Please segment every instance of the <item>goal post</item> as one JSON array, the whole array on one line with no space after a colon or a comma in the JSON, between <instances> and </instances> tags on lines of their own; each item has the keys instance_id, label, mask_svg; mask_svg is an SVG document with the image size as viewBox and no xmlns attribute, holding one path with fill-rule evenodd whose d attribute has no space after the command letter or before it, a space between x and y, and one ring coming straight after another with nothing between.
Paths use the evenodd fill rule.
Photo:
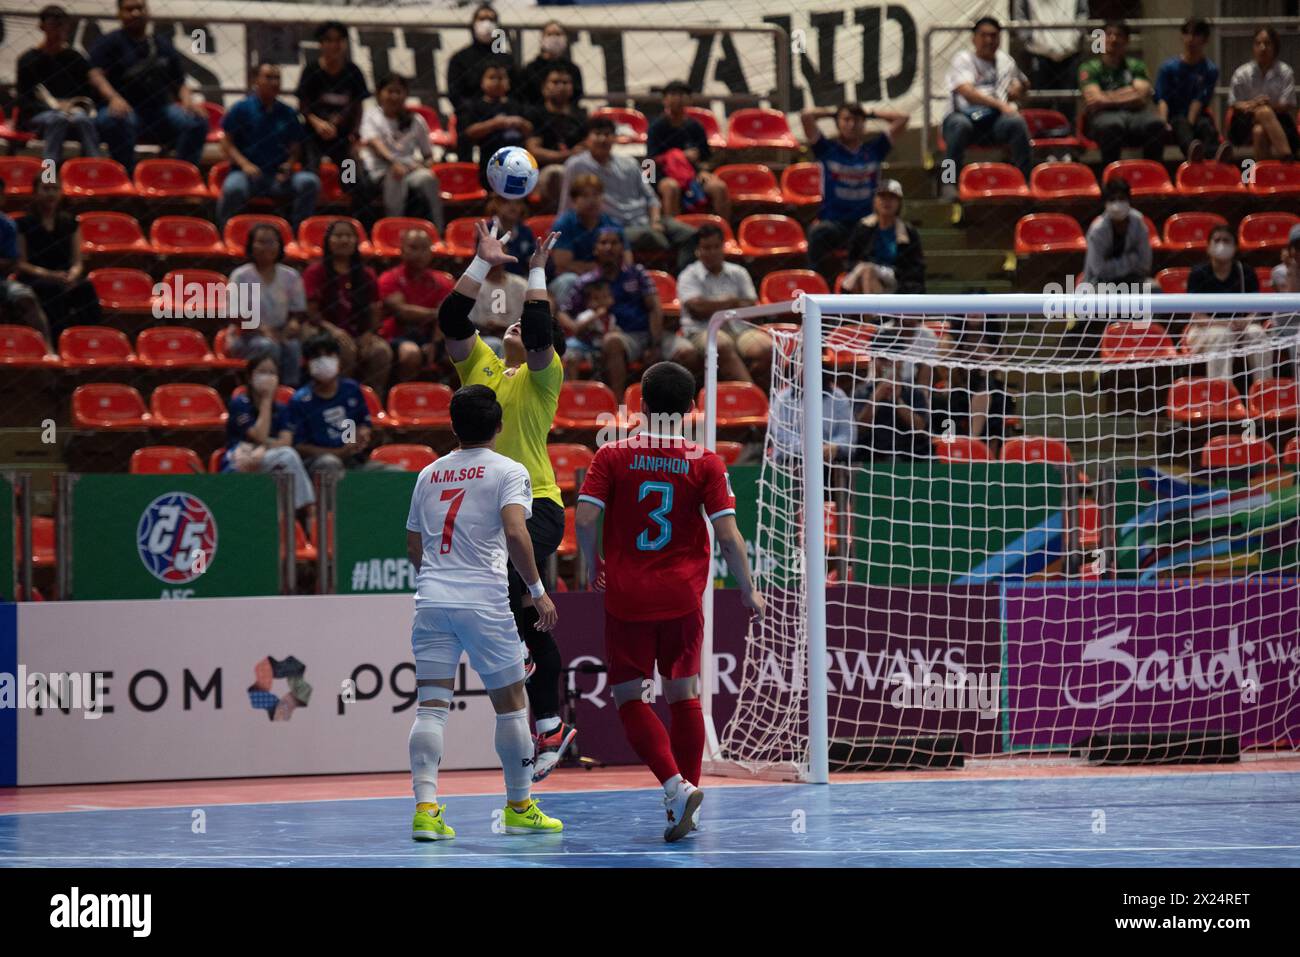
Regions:
<instances>
[{"instance_id":1,"label":"goal post","mask_svg":"<svg viewBox=\"0 0 1300 957\"><path fill-rule=\"evenodd\" d=\"M715 726L714 675L703 675L707 769L828 782L832 765L871 767L905 753L932 761L1028 754L1078 756L1085 745L1134 735L1300 747L1300 695L1284 620L1295 621L1300 570L1300 505L1288 443L1300 465L1300 439L1275 400L1294 403L1300 294L1157 294L1077 287L1058 294L954 295L802 295L791 303L720 312L708 323L704 438L711 449L718 439L717 335L725 327L782 323L773 334L769 424L762 445L754 549L754 577L773 607L743 642L735 709ZM1132 608L1184 631L1123 636ZM1264 664L1198 635L1204 629L1273 656ZM1231 705L1214 693L1226 660L1247 671L1226 678L1243 697ZM712 672L715 648L712 588L705 597L705 669ZM1134 690L1174 654L1173 676L1146 698ZM1114 621L1111 634L1092 634L1092 619ZM1144 677L1122 684L1130 658ZM978 420L985 436L963 434Z\"/></svg>"}]
</instances>

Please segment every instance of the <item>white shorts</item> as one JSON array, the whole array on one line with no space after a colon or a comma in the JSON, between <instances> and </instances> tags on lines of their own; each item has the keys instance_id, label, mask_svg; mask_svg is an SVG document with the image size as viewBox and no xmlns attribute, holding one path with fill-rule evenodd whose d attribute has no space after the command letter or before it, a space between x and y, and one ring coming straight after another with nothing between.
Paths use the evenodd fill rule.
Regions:
<instances>
[{"instance_id":1,"label":"white shorts","mask_svg":"<svg viewBox=\"0 0 1300 957\"><path fill-rule=\"evenodd\" d=\"M445 607L429 607L416 610L412 627L412 646L415 659L417 680L427 679L444 680L455 676L462 652L468 655L470 664L480 677L488 690L502 688L524 680L524 661L523 646L512 613L481 609Z\"/></svg>"}]
</instances>

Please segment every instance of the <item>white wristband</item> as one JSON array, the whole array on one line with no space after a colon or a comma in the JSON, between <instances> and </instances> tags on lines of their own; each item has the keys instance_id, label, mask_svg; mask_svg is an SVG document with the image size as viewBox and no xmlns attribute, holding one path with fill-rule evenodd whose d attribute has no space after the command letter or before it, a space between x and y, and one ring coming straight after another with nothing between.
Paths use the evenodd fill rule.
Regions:
<instances>
[{"instance_id":1,"label":"white wristband","mask_svg":"<svg viewBox=\"0 0 1300 957\"><path fill-rule=\"evenodd\" d=\"M534 600L542 598L546 593L544 586L541 580L539 580L529 585L528 586L529 593Z\"/></svg>"},{"instance_id":2,"label":"white wristband","mask_svg":"<svg viewBox=\"0 0 1300 957\"><path fill-rule=\"evenodd\" d=\"M529 272L528 279L528 287L529 291L535 290L545 292L547 288L546 272L544 267L532 267Z\"/></svg>"},{"instance_id":3,"label":"white wristband","mask_svg":"<svg viewBox=\"0 0 1300 957\"><path fill-rule=\"evenodd\" d=\"M474 259L466 269L464 275L480 283L485 280L491 267L487 261L476 255Z\"/></svg>"}]
</instances>

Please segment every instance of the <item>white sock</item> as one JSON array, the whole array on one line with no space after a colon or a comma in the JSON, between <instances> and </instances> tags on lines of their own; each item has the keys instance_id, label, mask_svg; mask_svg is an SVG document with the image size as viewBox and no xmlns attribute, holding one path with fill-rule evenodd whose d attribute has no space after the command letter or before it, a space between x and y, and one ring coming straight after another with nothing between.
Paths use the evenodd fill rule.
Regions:
<instances>
[{"instance_id":1,"label":"white sock","mask_svg":"<svg viewBox=\"0 0 1300 957\"><path fill-rule=\"evenodd\" d=\"M438 767L443 753L443 731L449 712L449 704L436 707L418 707L415 721L412 727L408 741L414 792L417 803L436 803Z\"/></svg>"},{"instance_id":2,"label":"white sock","mask_svg":"<svg viewBox=\"0 0 1300 957\"><path fill-rule=\"evenodd\" d=\"M678 773L663 783L663 787L666 794L669 798L675 798L680 787L684 786L689 787L682 776Z\"/></svg>"},{"instance_id":3,"label":"white sock","mask_svg":"<svg viewBox=\"0 0 1300 957\"><path fill-rule=\"evenodd\" d=\"M527 728L527 708L513 712L497 714L496 719L495 747L502 764L505 779L507 800L516 803L528 800L530 796L534 753L534 741Z\"/></svg>"},{"instance_id":4,"label":"white sock","mask_svg":"<svg viewBox=\"0 0 1300 957\"><path fill-rule=\"evenodd\" d=\"M562 720L557 716L538 719L535 725L538 734L542 735L550 733L560 726Z\"/></svg>"}]
</instances>

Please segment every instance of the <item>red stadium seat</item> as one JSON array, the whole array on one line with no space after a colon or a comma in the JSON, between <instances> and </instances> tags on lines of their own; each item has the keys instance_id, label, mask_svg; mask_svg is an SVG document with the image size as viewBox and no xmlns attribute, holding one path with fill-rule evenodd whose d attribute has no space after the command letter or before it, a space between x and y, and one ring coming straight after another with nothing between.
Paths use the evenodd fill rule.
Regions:
<instances>
[{"instance_id":1,"label":"red stadium seat","mask_svg":"<svg viewBox=\"0 0 1300 957\"><path fill-rule=\"evenodd\" d=\"M688 106L684 109L688 116L698 121L704 129L707 136L709 146L714 149L722 149L726 147L726 139L722 132L717 116L712 110L703 107Z\"/></svg>"},{"instance_id":2,"label":"red stadium seat","mask_svg":"<svg viewBox=\"0 0 1300 957\"><path fill-rule=\"evenodd\" d=\"M713 174L723 182L733 203L772 205L778 207L783 205L782 193L775 175L767 166L760 164L733 164L717 167Z\"/></svg>"},{"instance_id":3,"label":"red stadium seat","mask_svg":"<svg viewBox=\"0 0 1300 957\"><path fill-rule=\"evenodd\" d=\"M782 201L786 206L797 207L818 205L823 201L822 170L820 163L793 163L782 172L780 180Z\"/></svg>"},{"instance_id":4,"label":"red stadium seat","mask_svg":"<svg viewBox=\"0 0 1300 957\"><path fill-rule=\"evenodd\" d=\"M1019 111L1028 129L1031 148L1072 149L1082 150L1086 147L1080 137L1071 135L1047 137L1042 134L1050 131L1070 129L1070 121L1063 113L1050 109L1024 108Z\"/></svg>"},{"instance_id":5,"label":"red stadium seat","mask_svg":"<svg viewBox=\"0 0 1300 957\"><path fill-rule=\"evenodd\" d=\"M717 226L724 233L724 254L729 257L740 257L742 252L729 223L717 214L695 213L693 214L682 214L676 217L678 221L693 228L697 229L706 224Z\"/></svg>"},{"instance_id":6,"label":"red stadium seat","mask_svg":"<svg viewBox=\"0 0 1300 957\"><path fill-rule=\"evenodd\" d=\"M215 226L207 220L189 216L163 216L154 220L150 230L150 239L155 251L161 255L170 256L182 255L189 256L222 257L227 256L227 249Z\"/></svg>"},{"instance_id":7,"label":"red stadium seat","mask_svg":"<svg viewBox=\"0 0 1300 957\"><path fill-rule=\"evenodd\" d=\"M1106 166L1103 175L1103 184L1117 177L1123 178L1130 186L1132 197L1171 197L1175 195L1175 189L1166 169L1161 163L1152 160L1135 159L1115 161Z\"/></svg>"},{"instance_id":8,"label":"red stadium seat","mask_svg":"<svg viewBox=\"0 0 1300 957\"><path fill-rule=\"evenodd\" d=\"M823 354L823 364L837 366L855 366L867 362L870 358L869 348L877 328L874 324L863 324L857 325L844 325L830 330L825 337L825 348Z\"/></svg>"},{"instance_id":9,"label":"red stadium seat","mask_svg":"<svg viewBox=\"0 0 1300 957\"><path fill-rule=\"evenodd\" d=\"M295 561L299 563L315 563L319 557L318 549L300 520L294 520L294 535Z\"/></svg>"},{"instance_id":10,"label":"red stadium seat","mask_svg":"<svg viewBox=\"0 0 1300 957\"><path fill-rule=\"evenodd\" d=\"M1202 450L1201 463L1204 468L1255 468L1263 466L1275 466L1279 463L1276 451L1267 440L1260 438L1249 438L1239 435L1219 435L1211 438Z\"/></svg>"},{"instance_id":11,"label":"red stadium seat","mask_svg":"<svg viewBox=\"0 0 1300 957\"><path fill-rule=\"evenodd\" d=\"M405 471L418 472L438 458L434 450L426 444L403 444L399 443L380 446L373 450L370 457L371 462L381 462L399 466Z\"/></svg>"},{"instance_id":12,"label":"red stadium seat","mask_svg":"<svg viewBox=\"0 0 1300 957\"><path fill-rule=\"evenodd\" d=\"M1300 437L1294 437L1288 443L1283 458L1283 463L1290 466L1300 467Z\"/></svg>"},{"instance_id":13,"label":"red stadium seat","mask_svg":"<svg viewBox=\"0 0 1300 957\"><path fill-rule=\"evenodd\" d=\"M215 358L209 350L205 337L197 329L177 326L161 326L140 331L136 341L136 350L142 364L150 368L206 368L213 366Z\"/></svg>"},{"instance_id":14,"label":"red stadium seat","mask_svg":"<svg viewBox=\"0 0 1300 957\"><path fill-rule=\"evenodd\" d=\"M384 257L399 257L401 253L400 247L402 235L413 229L420 230L427 234L435 251L440 250L441 242L436 226L428 220L408 217L386 217L377 221L373 227L371 241L376 255Z\"/></svg>"},{"instance_id":15,"label":"red stadium seat","mask_svg":"<svg viewBox=\"0 0 1300 957\"><path fill-rule=\"evenodd\" d=\"M1250 194L1258 196L1291 196L1300 195L1300 167L1293 162L1286 162L1274 160L1256 162L1251 170L1253 175L1248 187Z\"/></svg>"},{"instance_id":16,"label":"red stadium seat","mask_svg":"<svg viewBox=\"0 0 1300 957\"><path fill-rule=\"evenodd\" d=\"M739 459L743 452L744 447L742 443L733 441L717 441L715 444L715 451L723 460L725 464L729 466L735 464Z\"/></svg>"},{"instance_id":17,"label":"red stadium seat","mask_svg":"<svg viewBox=\"0 0 1300 957\"><path fill-rule=\"evenodd\" d=\"M1190 273L1190 267L1172 267L1161 270L1154 278L1161 291L1165 293L1185 293L1187 289L1187 284Z\"/></svg>"},{"instance_id":18,"label":"red stadium seat","mask_svg":"<svg viewBox=\"0 0 1300 957\"><path fill-rule=\"evenodd\" d=\"M1255 272L1260 292L1271 292L1275 291L1273 287L1272 278L1272 270L1268 267L1256 267Z\"/></svg>"},{"instance_id":19,"label":"red stadium seat","mask_svg":"<svg viewBox=\"0 0 1300 957\"><path fill-rule=\"evenodd\" d=\"M102 309L108 312L146 312L151 310L154 283L151 277L140 269L104 268L92 271L87 277L96 291Z\"/></svg>"},{"instance_id":20,"label":"red stadium seat","mask_svg":"<svg viewBox=\"0 0 1300 957\"><path fill-rule=\"evenodd\" d=\"M206 431L224 429L227 418L225 405L217 391L209 386L187 383L171 383L158 386L151 395L150 406L155 424L158 428Z\"/></svg>"},{"instance_id":21,"label":"red stadium seat","mask_svg":"<svg viewBox=\"0 0 1300 957\"><path fill-rule=\"evenodd\" d=\"M73 392L72 405L74 426L79 429L100 431L135 430L147 428L153 422L138 391L132 386L113 383L92 383L77 387Z\"/></svg>"},{"instance_id":22,"label":"red stadium seat","mask_svg":"<svg viewBox=\"0 0 1300 957\"><path fill-rule=\"evenodd\" d=\"M60 172L64 195L77 198L98 198L131 197L136 195L135 188L122 165L111 159L79 157L65 160Z\"/></svg>"},{"instance_id":23,"label":"red stadium seat","mask_svg":"<svg viewBox=\"0 0 1300 957\"><path fill-rule=\"evenodd\" d=\"M1060 213L1034 213L1022 217L1017 221L1015 229L1015 251L1017 255L1030 255L1049 252L1086 252L1086 240L1082 229L1074 218Z\"/></svg>"},{"instance_id":24,"label":"red stadium seat","mask_svg":"<svg viewBox=\"0 0 1300 957\"><path fill-rule=\"evenodd\" d=\"M225 160L215 164L210 168L207 179L209 195L214 199L219 197L224 181L231 171L231 164ZM273 210L284 201L268 196L252 196L246 205L250 209L256 209Z\"/></svg>"},{"instance_id":25,"label":"red stadium seat","mask_svg":"<svg viewBox=\"0 0 1300 957\"><path fill-rule=\"evenodd\" d=\"M653 280L662 310L668 315L679 315L681 311L681 306L678 300L676 282L673 276L661 270L647 270L648 275Z\"/></svg>"},{"instance_id":26,"label":"red stadium seat","mask_svg":"<svg viewBox=\"0 0 1300 957\"><path fill-rule=\"evenodd\" d=\"M1108 324L1103 335L1100 346L1100 354L1104 363L1148 362L1161 359L1173 359L1176 355L1176 350L1164 327L1158 323L1145 321L1116 321Z\"/></svg>"},{"instance_id":27,"label":"red stadium seat","mask_svg":"<svg viewBox=\"0 0 1300 957\"><path fill-rule=\"evenodd\" d=\"M1246 187L1243 183L1241 170L1235 166L1217 162L1204 162L1194 163L1184 162L1178 167L1175 177L1176 190L1181 195L1191 197L1226 197L1246 193Z\"/></svg>"},{"instance_id":28,"label":"red stadium seat","mask_svg":"<svg viewBox=\"0 0 1300 957\"><path fill-rule=\"evenodd\" d=\"M1281 420L1293 421L1300 418L1300 391L1295 380L1290 378L1274 378L1253 382L1248 394L1248 401L1251 418L1276 421Z\"/></svg>"},{"instance_id":29,"label":"red stadium seat","mask_svg":"<svg viewBox=\"0 0 1300 957\"><path fill-rule=\"evenodd\" d=\"M287 405L294 395L295 390L292 386L284 385L278 385L276 391L274 401L275 404ZM231 394L231 399L236 398L247 394L248 390L247 385L239 385Z\"/></svg>"},{"instance_id":30,"label":"red stadium seat","mask_svg":"<svg viewBox=\"0 0 1300 957\"><path fill-rule=\"evenodd\" d=\"M721 381L717 383L717 427L722 428L749 427L766 427L768 420L768 400L762 390L750 382ZM696 399L697 409L705 409L705 395L702 389Z\"/></svg>"},{"instance_id":31,"label":"red stadium seat","mask_svg":"<svg viewBox=\"0 0 1300 957\"><path fill-rule=\"evenodd\" d=\"M1206 212L1185 212L1172 214L1165 222L1163 242L1167 251L1204 251L1208 244L1209 233L1215 227L1228 225L1227 220L1218 214Z\"/></svg>"},{"instance_id":32,"label":"red stadium seat","mask_svg":"<svg viewBox=\"0 0 1300 957\"><path fill-rule=\"evenodd\" d=\"M189 162L173 159L145 159L138 162L134 172L134 183L137 194L146 199L203 199L211 195L198 168Z\"/></svg>"},{"instance_id":33,"label":"red stadium seat","mask_svg":"<svg viewBox=\"0 0 1300 957\"><path fill-rule=\"evenodd\" d=\"M1280 212L1267 212L1246 215L1238 225L1238 248L1243 253L1266 249L1280 249L1286 246L1291 228L1300 223L1300 217L1290 213Z\"/></svg>"},{"instance_id":34,"label":"red stadium seat","mask_svg":"<svg viewBox=\"0 0 1300 957\"><path fill-rule=\"evenodd\" d=\"M555 428L577 430L594 430L602 425L601 415L617 416L618 402L612 391L603 382L578 380L564 382L561 388L554 424Z\"/></svg>"},{"instance_id":35,"label":"red stadium seat","mask_svg":"<svg viewBox=\"0 0 1300 957\"><path fill-rule=\"evenodd\" d=\"M202 104L208 119L208 132L205 139L209 143L216 143L225 136L221 126L225 111L222 105L205 100Z\"/></svg>"},{"instance_id":36,"label":"red stadium seat","mask_svg":"<svg viewBox=\"0 0 1300 957\"><path fill-rule=\"evenodd\" d=\"M248 235L255 226L265 224L273 226L279 233L287 254L295 240L289 223L281 217L268 214L241 214L232 217L227 221L223 231L223 237L228 255L240 258L246 257Z\"/></svg>"},{"instance_id":37,"label":"red stadium seat","mask_svg":"<svg viewBox=\"0 0 1300 957\"><path fill-rule=\"evenodd\" d=\"M113 212L85 212L76 217L82 236L82 252L88 254L150 253L153 249L146 240L136 219L128 214Z\"/></svg>"},{"instance_id":38,"label":"red stadium seat","mask_svg":"<svg viewBox=\"0 0 1300 957\"><path fill-rule=\"evenodd\" d=\"M1247 418L1247 409L1234 385L1228 380L1205 378L1180 378L1173 383L1170 389L1168 401L1168 417L1171 421L1189 423L1239 421Z\"/></svg>"},{"instance_id":39,"label":"red stadium seat","mask_svg":"<svg viewBox=\"0 0 1300 957\"><path fill-rule=\"evenodd\" d=\"M959 180L959 197L962 203L1029 200L1030 190L1026 184L1022 173L1013 165L997 162L970 163L962 168ZM1072 164L1050 164L1054 166Z\"/></svg>"},{"instance_id":40,"label":"red stadium seat","mask_svg":"<svg viewBox=\"0 0 1300 957\"><path fill-rule=\"evenodd\" d=\"M442 249L443 254L455 258L463 258L472 259L475 255L477 244L476 224L479 219L472 217L466 217L452 220L447 223L444 234Z\"/></svg>"},{"instance_id":41,"label":"red stadium seat","mask_svg":"<svg viewBox=\"0 0 1300 957\"><path fill-rule=\"evenodd\" d=\"M540 242L551 232L554 222L557 217L553 215L536 215L526 219L525 224L533 234L537 241Z\"/></svg>"},{"instance_id":42,"label":"red stadium seat","mask_svg":"<svg viewBox=\"0 0 1300 957\"><path fill-rule=\"evenodd\" d=\"M636 109L621 107L603 107L592 111L589 115L593 119L599 117L607 118L616 125L616 142L621 144L646 143L649 123L645 115Z\"/></svg>"},{"instance_id":43,"label":"red stadium seat","mask_svg":"<svg viewBox=\"0 0 1300 957\"><path fill-rule=\"evenodd\" d=\"M942 462L963 462L992 461L993 457L987 445L981 439L964 436L937 437L933 441L933 448L937 459Z\"/></svg>"},{"instance_id":44,"label":"red stadium seat","mask_svg":"<svg viewBox=\"0 0 1300 957\"><path fill-rule=\"evenodd\" d=\"M167 272L159 284L166 290L165 296L156 297L153 306L154 310L171 309L172 318L185 318L185 308L194 296L193 287L199 286L203 295L201 317L220 318L225 314L229 284L226 275L214 270L186 268ZM216 361L218 365L227 364L223 360L228 358L218 352ZM242 360L234 360L236 365L242 366Z\"/></svg>"},{"instance_id":45,"label":"red stadium seat","mask_svg":"<svg viewBox=\"0 0 1300 957\"><path fill-rule=\"evenodd\" d=\"M361 389L363 396L372 425L377 428L387 428L390 423L388 415L375 391L371 386L362 384Z\"/></svg>"},{"instance_id":46,"label":"red stadium seat","mask_svg":"<svg viewBox=\"0 0 1300 957\"><path fill-rule=\"evenodd\" d=\"M436 110L428 106L419 104L407 107L414 112L418 112L425 120L430 132L430 143L443 149L451 149L455 147L456 143L455 118L454 113L450 118L448 127L444 128L441 118Z\"/></svg>"},{"instance_id":47,"label":"red stadium seat","mask_svg":"<svg viewBox=\"0 0 1300 957\"><path fill-rule=\"evenodd\" d=\"M48 516L32 516L32 563L34 568L52 568L56 561L56 536L54 519ZM22 533L21 518L15 524L15 543L21 549ZM34 600L42 600L34 588Z\"/></svg>"},{"instance_id":48,"label":"red stadium seat","mask_svg":"<svg viewBox=\"0 0 1300 957\"><path fill-rule=\"evenodd\" d=\"M132 474L168 475L173 474L204 473L205 469L199 457L192 449L175 446L146 446L133 452L130 459L128 472Z\"/></svg>"},{"instance_id":49,"label":"red stadium seat","mask_svg":"<svg viewBox=\"0 0 1300 957\"><path fill-rule=\"evenodd\" d=\"M59 354L65 368L72 369L118 367L134 367L140 364L128 338L122 331L108 326L73 326L63 330L59 339Z\"/></svg>"},{"instance_id":50,"label":"red stadium seat","mask_svg":"<svg viewBox=\"0 0 1300 957\"><path fill-rule=\"evenodd\" d=\"M797 221L789 217L777 214L767 215L760 214L747 217L741 221L737 238L744 256L759 258L798 255L807 255L808 245L803 229Z\"/></svg>"},{"instance_id":51,"label":"red stadium seat","mask_svg":"<svg viewBox=\"0 0 1300 957\"><path fill-rule=\"evenodd\" d=\"M42 170L42 161L35 157L21 156L0 157L0 179L4 182L4 196L31 196L35 182Z\"/></svg>"},{"instance_id":52,"label":"red stadium seat","mask_svg":"<svg viewBox=\"0 0 1300 957\"><path fill-rule=\"evenodd\" d=\"M578 485L576 475L577 471L588 469L595 454L586 445L568 443L550 443L547 448L548 453L557 484L563 494L576 492Z\"/></svg>"},{"instance_id":53,"label":"red stadium seat","mask_svg":"<svg viewBox=\"0 0 1300 957\"><path fill-rule=\"evenodd\" d=\"M15 105L11 113L10 118L6 119L0 113L0 139L6 143L12 148L20 148L35 139L35 133L20 130L19 111Z\"/></svg>"},{"instance_id":54,"label":"red stadium seat","mask_svg":"<svg viewBox=\"0 0 1300 957\"><path fill-rule=\"evenodd\" d=\"M579 550L576 531L576 510L573 506L565 509L564 530L561 542L557 548L556 555L560 558L572 558L576 556ZM557 578L557 591L562 590L558 586L563 579Z\"/></svg>"},{"instance_id":55,"label":"red stadium seat","mask_svg":"<svg viewBox=\"0 0 1300 957\"><path fill-rule=\"evenodd\" d=\"M772 272L764 276L760 284L759 295L759 304L766 304L784 302L798 298L800 292L811 294L829 294L830 291L821 275L812 270L802 269L791 269Z\"/></svg>"},{"instance_id":56,"label":"red stadium seat","mask_svg":"<svg viewBox=\"0 0 1300 957\"><path fill-rule=\"evenodd\" d=\"M1162 251L1165 247L1160 232L1156 227L1154 221L1148 216L1143 213L1142 217L1147 229L1150 244L1153 251Z\"/></svg>"},{"instance_id":57,"label":"red stadium seat","mask_svg":"<svg viewBox=\"0 0 1300 957\"><path fill-rule=\"evenodd\" d=\"M443 200L447 203L456 204L478 203L486 199L487 195L480 182L478 165L473 163L458 162L433 164L431 170L438 179Z\"/></svg>"},{"instance_id":58,"label":"red stadium seat","mask_svg":"<svg viewBox=\"0 0 1300 957\"><path fill-rule=\"evenodd\" d=\"M1040 461L1060 465L1073 465L1073 459L1068 444L1059 439L1043 436L1017 436L1006 439L1001 456L1003 461L1026 462Z\"/></svg>"},{"instance_id":59,"label":"red stadium seat","mask_svg":"<svg viewBox=\"0 0 1300 957\"><path fill-rule=\"evenodd\" d=\"M286 255L299 259L312 260L319 258L323 255L323 244L325 235L329 227L336 221L345 221L351 224L359 240L359 250L362 256L371 256L374 251L366 236L365 230L359 221L351 217L332 215L310 216L300 224L296 242L286 249Z\"/></svg>"},{"instance_id":60,"label":"red stadium seat","mask_svg":"<svg viewBox=\"0 0 1300 957\"><path fill-rule=\"evenodd\" d=\"M398 429L423 428L428 429L448 429L451 423L449 409L453 392L448 386L438 383L412 382L394 385L388 394L388 423L390 427Z\"/></svg>"},{"instance_id":61,"label":"red stadium seat","mask_svg":"<svg viewBox=\"0 0 1300 957\"><path fill-rule=\"evenodd\" d=\"M1029 190L1035 200L1039 202L1090 201L1100 199L1100 189L1090 168L1081 163L1071 162L1047 162L1038 164L1031 170Z\"/></svg>"},{"instance_id":62,"label":"red stadium seat","mask_svg":"<svg viewBox=\"0 0 1300 957\"><path fill-rule=\"evenodd\" d=\"M58 356L50 352L45 341L40 332L30 327L6 324L0 326L0 367L11 368L58 368L61 364Z\"/></svg>"},{"instance_id":63,"label":"red stadium seat","mask_svg":"<svg viewBox=\"0 0 1300 957\"><path fill-rule=\"evenodd\" d=\"M798 144L791 133L785 113L777 110L758 108L739 109L729 117L727 145L730 149L760 148L797 149Z\"/></svg>"}]
</instances>

